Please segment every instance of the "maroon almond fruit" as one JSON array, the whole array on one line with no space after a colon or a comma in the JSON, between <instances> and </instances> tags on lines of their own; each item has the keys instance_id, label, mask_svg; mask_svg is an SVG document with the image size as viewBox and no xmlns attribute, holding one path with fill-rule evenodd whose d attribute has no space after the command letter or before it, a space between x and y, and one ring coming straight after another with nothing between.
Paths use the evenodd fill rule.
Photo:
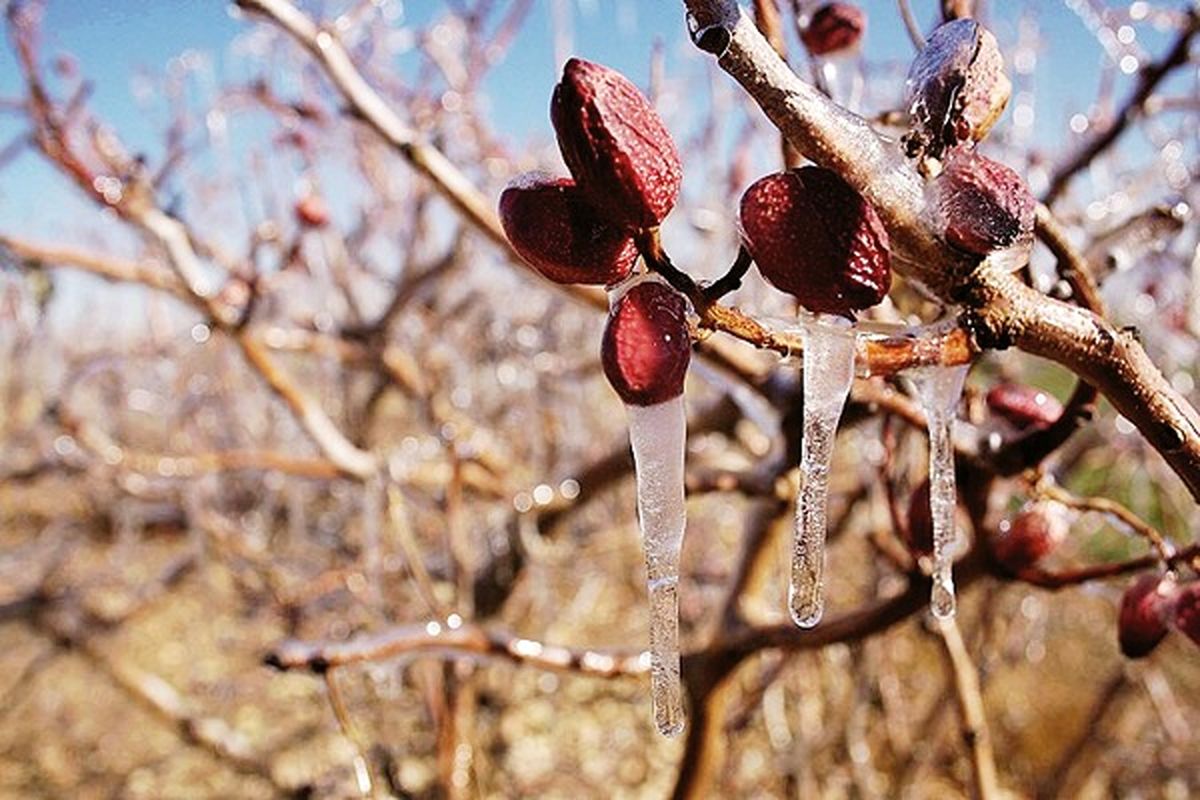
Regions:
<instances>
[{"instance_id":1,"label":"maroon almond fruit","mask_svg":"<svg viewBox=\"0 0 1200 800\"><path fill-rule=\"evenodd\" d=\"M1060 542L1065 538L1069 524L1065 517L1055 508L1043 503L1037 503L1026 508L1010 520L1003 520L995 531L988 536L988 547L994 561L1006 571L1015 574L1031 567L1055 549Z\"/></svg>"},{"instance_id":2,"label":"maroon almond fruit","mask_svg":"<svg viewBox=\"0 0 1200 800\"><path fill-rule=\"evenodd\" d=\"M679 196L683 169L673 139L646 97L623 75L605 66L574 58L566 63L560 83L554 89L551 105L551 118L564 161L579 186L611 222L625 228L644 229L658 226L672 210Z\"/></svg>"},{"instance_id":3,"label":"maroon almond fruit","mask_svg":"<svg viewBox=\"0 0 1200 800\"><path fill-rule=\"evenodd\" d=\"M687 308L683 297L668 286L653 280L647 280L634 286L619 299L609 316L602 340L601 357L605 375L621 399L628 404L643 406L653 405L677 397L682 393L690 355L690 341L686 318Z\"/></svg>"},{"instance_id":4,"label":"maroon almond fruit","mask_svg":"<svg viewBox=\"0 0 1200 800\"><path fill-rule=\"evenodd\" d=\"M1147 574L1137 579L1124 593L1118 617L1118 641L1122 653L1130 658L1139 658L1147 656L1167 634L1167 617L1171 604L1172 585L1159 574Z\"/></svg>"},{"instance_id":5,"label":"maroon almond fruit","mask_svg":"<svg viewBox=\"0 0 1200 800\"><path fill-rule=\"evenodd\" d=\"M765 176L750 186L741 198L740 221L746 244L764 278L777 288L796 297L804 307L814 312L853 316L853 312L879 303L887 295L891 281L888 236L873 206L833 171L810 166Z\"/></svg>"},{"instance_id":6,"label":"maroon almond fruit","mask_svg":"<svg viewBox=\"0 0 1200 800\"><path fill-rule=\"evenodd\" d=\"M1172 617L1172 624L1180 631L1186 635L1196 644L1200 646L1200 581L1192 581L1180 589L1175 599Z\"/></svg>"},{"instance_id":7,"label":"maroon almond fruit","mask_svg":"<svg viewBox=\"0 0 1200 800\"><path fill-rule=\"evenodd\" d=\"M927 478L913 491L910 498L907 519L907 528L902 531L906 546L916 556L927 556L933 553L933 537L930 498L930 483Z\"/></svg>"},{"instance_id":8,"label":"maroon almond fruit","mask_svg":"<svg viewBox=\"0 0 1200 800\"><path fill-rule=\"evenodd\" d=\"M1036 202L1025 183L1016 172L1004 165L971 151L959 150L950 157L944 171L933 181L932 188L938 221L943 228L946 240L953 246L968 253L981 256L1004 250L1027 252L1032 245Z\"/></svg>"},{"instance_id":9,"label":"maroon almond fruit","mask_svg":"<svg viewBox=\"0 0 1200 800\"><path fill-rule=\"evenodd\" d=\"M501 193L499 204L500 219L506 235L519 255L545 277L557 283L611 284L628 276L639 254L632 238L624 231L608 223L586 199L571 179L527 175L519 178Z\"/></svg>"},{"instance_id":10,"label":"maroon almond fruit","mask_svg":"<svg viewBox=\"0 0 1200 800\"><path fill-rule=\"evenodd\" d=\"M328 208L319 194L307 194L296 202L294 209L294 213L297 220L302 226L312 228L321 228L328 224L329 220Z\"/></svg>"},{"instance_id":11,"label":"maroon almond fruit","mask_svg":"<svg viewBox=\"0 0 1200 800\"><path fill-rule=\"evenodd\" d=\"M943 150L964 142L977 142L983 139L1004 110L1011 93L1011 83L1004 71L1003 57L994 36L974 20L965 18L947 22L936 29L911 65L906 84L910 118L910 131L906 139L910 155L925 153L939 159Z\"/></svg>"},{"instance_id":12,"label":"maroon almond fruit","mask_svg":"<svg viewBox=\"0 0 1200 800\"><path fill-rule=\"evenodd\" d=\"M1034 387L1012 383L1004 383L993 387L986 396L986 404L992 412L1006 420L1020 431L1044 428L1059 419L1063 412L1062 404L1051 395Z\"/></svg>"},{"instance_id":13,"label":"maroon almond fruit","mask_svg":"<svg viewBox=\"0 0 1200 800\"><path fill-rule=\"evenodd\" d=\"M834 54L854 48L860 41L866 28L866 14L858 7L849 3L834 2L824 4L814 12L800 34L802 41L812 55L825 56Z\"/></svg>"}]
</instances>

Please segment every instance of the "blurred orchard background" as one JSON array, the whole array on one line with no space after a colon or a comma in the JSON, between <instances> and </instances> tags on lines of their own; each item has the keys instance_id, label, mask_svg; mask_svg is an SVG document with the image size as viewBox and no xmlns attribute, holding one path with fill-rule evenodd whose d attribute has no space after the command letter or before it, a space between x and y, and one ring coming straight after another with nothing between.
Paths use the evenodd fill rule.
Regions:
<instances>
[{"instance_id":1,"label":"blurred orchard background","mask_svg":"<svg viewBox=\"0 0 1200 800\"><path fill-rule=\"evenodd\" d=\"M662 231L673 258L699 280L717 278L737 252L736 199L753 180L782 166L779 135L749 98L688 39L682 2L619 0L305 0L273 17L220 2L6 0L0 83L0 796L101 798L302 797L997 797L1189 797L1200 793L1200 662L1195 645L1174 632L1145 660L1125 660L1116 643L1117 604L1136 573L1159 570L1147 531L1194 555L1198 512L1181 480L1107 404L1047 460L995 476L965 458L958 642L930 627L918 570L903 543L910 496L925 477L925 431L904 420L904 381L861 381L844 416L834 465L827 622L805 633L787 621L785 567L795 481L797 364L728 340L718 344L739 375L697 357L689 377L689 518L681 588L682 631L692 705L688 733L674 741L654 733L645 672L646 600L623 410L598 369L603 311L587 293L561 291L514 261L495 226L495 200L508 180L529 169L564 173L548 119L549 94L568 55L621 69L651 97L684 155L683 200ZM1015 92L984 152L1016 169L1051 206L1094 277L1113 324L1132 327L1177 391L1198 402L1200 94L1194 6L1188 2L980 2L975 13L999 39ZM853 108L893 136L914 46L903 15L927 35L953 2L869 0L862 50L836 63ZM1024 383L1066 402L1075 379L1059 366L1008 351L986 355L972 369L962 410L964 447L1018 435L982 401L999 381ZM982 546L1030 501L1041 501L1070 532L1047 558L1013 575ZM766 0L754 9L803 77L812 73L795 25L815 4ZM789 302L752 275L731 301L763 317L791 314ZM933 319L938 309L900 281L877 319ZM1039 244L1026 278L1041 291L1062 293L1054 255ZM360 76L381 107L340 91Z\"/></svg>"}]
</instances>

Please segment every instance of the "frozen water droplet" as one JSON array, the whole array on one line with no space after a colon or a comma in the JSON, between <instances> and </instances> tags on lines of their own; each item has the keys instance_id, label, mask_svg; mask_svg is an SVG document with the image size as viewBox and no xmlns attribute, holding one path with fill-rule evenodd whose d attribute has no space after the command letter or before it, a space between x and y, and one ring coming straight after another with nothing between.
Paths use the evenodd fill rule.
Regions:
<instances>
[{"instance_id":1,"label":"frozen water droplet","mask_svg":"<svg viewBox=\"0 0 1200 800\"><path fill-rule=\"evenodd\" d=\"M929 433L929 469L931 513L933 533L933 556L931 608L935 617L944 618L954 615L956 604L952 574L956 500L953 431L955 416L969 365L952 367L934 366L914 370L910 375L917 396L926 416Z\"/></svg>"},{"instance_id":2,"label":"frozen water droplet","mask_svg":"<svg viewBox=\"0 0 1200 800\"><path fill-rule=\"evenodd\" d=\"M838 422L853 379L855 347L854 332L849 322L839 317L820 314L804 324L803 421L800 489L796 504L796 520L789 591L789 609L794 622L801 627L813 627L820 621L823 611L826 511L829 474Z\"/></svg>"},{"instance_id":3,"label":"frozen water droplet","mask_svg":"<svg viewBox=\"0 0 1200 800\"><path fill-rule=\"evenodd\" d=\"M635 463L639 521L642 534L650 599L651 687L656 727L664 736L676 736L683 730L685 721L680 673L680 659L678 639L678 577L680 556L686 523L684 488L684 463L686 440L686 418L683 400L680 396L652 406L627 405L630 440Z\"/></svg>"}]
</instances>

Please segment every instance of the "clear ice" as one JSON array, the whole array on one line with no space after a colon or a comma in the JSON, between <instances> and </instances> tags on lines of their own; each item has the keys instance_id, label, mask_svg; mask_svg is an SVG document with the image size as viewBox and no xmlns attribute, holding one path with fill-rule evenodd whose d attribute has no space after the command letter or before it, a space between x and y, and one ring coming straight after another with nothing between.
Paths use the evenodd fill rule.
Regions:
<instances>
[{"instance_id":1,"label":"clear ice","mask_svg":"<svg viewBox=\"0 0 1200 800\"><path fill-rule=\"evenodd\" d=\"M810 628L819 623L823 612L824 571L828 482L837 427L854 375L855 337L850 322L839 317L820 315L804 324L803 407L803 426L799 492L796 504L796 520L789 592L789 608L793 621L800 627Z\"/></svg>"},{"instance_id":2,"label":"clear ice","mask_svg":"<svg viewBox=\"0 0 1200 800\"><path fill-rule=\"evenodd\" d=\"M954 455L952 435L956 412L969 366L954 367L932 366L914 370L910 375L917 396L926 416L929 434L929 472L931 513L933 532L933 556L931 609L935 617L942 618L953 616L956 604L952 572L956 498Z\"/></svg>"},{"instance_id":3,"label":"clear ice","mask_svg":"<svg viewBox=\"0 0 1200 800\"><path fill-rule=\"evenodd\" d=\"M684 469L686 438L686 418L683 397L681 396L650 406L627 405L630 441L635 463L638 512L646 564L650 604L651 687L655 724L664 736L677 736L684 728L685 716L680 678L680 658L678 638L678 582L680 555L686 523L684 487Z\"/></svg>"}]
</instances>

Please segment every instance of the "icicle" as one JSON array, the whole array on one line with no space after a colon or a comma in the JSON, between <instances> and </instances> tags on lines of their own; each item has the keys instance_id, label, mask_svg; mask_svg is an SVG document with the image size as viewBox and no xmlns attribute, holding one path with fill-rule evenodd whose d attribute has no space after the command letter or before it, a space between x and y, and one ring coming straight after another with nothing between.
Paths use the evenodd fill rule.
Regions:
<instances>
[{"instance_id":1,"label":"icicle","mask_svg":"<svg viewBox=\"0 0 1200 800\"><path fill-rule=\"evenodd\" d=\"M927 419L929 435L929 470L931 513L933 532L933 556L931 608L935 617L944 618L954 615L956 605L952 573L956 499L954 453L952 436L956 412L969 366L953 367L930 366L911 371L910 377Z\"/></svg>"},{"instance_id":2,"label":"icicle","mask_svg":"<svg viewBox=\"0 0 1200 800\"><path fill-rule=\"evenodd\" d=\"M855 338L850 323L841 317L819 314L804 324L803 413L802 452L800 470L801 482L796 504L796 521L789 593L789 607L794 622L801 627L813 627L820 621L823 611L826 510L829 474L837 425L854 376Z\"/></svg>"},{"instance_id":3,"label":"icicle","mask_svg":"<svg viewBox=\"0 0 1200 800\"><path fill-rule=\"evenodd\" d=\"M678 639L678 581L680 556L686 521L684 490L684 464L686 433L686 417L682 395L652 406L627 405L630 441L635 463L639 518L645 555L650 604L651 683L655 722L662 735L675 736L682 731L685 723L680 673L680 657Z\"/></svg>"}]
</instances>

